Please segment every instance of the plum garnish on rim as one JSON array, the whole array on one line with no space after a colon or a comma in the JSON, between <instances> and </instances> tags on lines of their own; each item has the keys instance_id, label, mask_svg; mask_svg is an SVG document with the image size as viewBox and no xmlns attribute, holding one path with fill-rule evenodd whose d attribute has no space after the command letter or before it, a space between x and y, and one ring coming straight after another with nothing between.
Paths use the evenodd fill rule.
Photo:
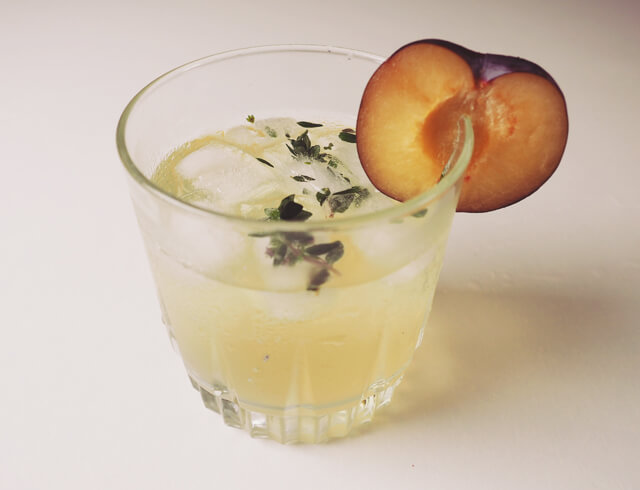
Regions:
<instances>
[{"instance_id":1,"label":"plum garnish on rim","mask_svg":"<svg viewBox=\"0 0 640 490\"><path fill-rule=\"evenodd\" d=\"M435 185L441 177L443 168L452 150L458 121L462 115L471 116L476 144L465 176L458 211L477 212L489 211L513 204L534 192L548 179L558 166L566 144L568 132L568 119L565 99L558 85L544 69L535 63L512 56L478 53L453 43L437 39L428 39L411 43L398 50L380 66L371 78L363 94L356 127L358 153L364 169L372 182L380 191L403 202Z\"/></svg>"}]
</instances>

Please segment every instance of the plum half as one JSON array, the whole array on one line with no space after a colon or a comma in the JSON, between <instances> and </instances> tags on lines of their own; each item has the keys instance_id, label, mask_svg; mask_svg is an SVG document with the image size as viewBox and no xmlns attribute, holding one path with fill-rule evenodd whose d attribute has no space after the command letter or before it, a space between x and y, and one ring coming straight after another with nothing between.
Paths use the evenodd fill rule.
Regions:
<instances>
[{"instance_id":1,"label":"plum half","mask_svg":"<svg viewBox=\"0 0 640 490\"><path fill-rule=\"evenodd\" d=\"M470 115L474 130L475 144L470 163L465 174L457 210L465 212L485 212L508 206L530 195L550 177L560 162L568 137L568 119L565 99L558 85L548 73L537 64L517 57L478 53L447 41L428 39L409 44L398 50L377 69L366 86L359 109L356 129L358 154L364 169L373 184L384 194L401 201L407 200L436 184L440 179L448 157L452 153L458 121L463 114Z\"/></svg>"}]
</instances>

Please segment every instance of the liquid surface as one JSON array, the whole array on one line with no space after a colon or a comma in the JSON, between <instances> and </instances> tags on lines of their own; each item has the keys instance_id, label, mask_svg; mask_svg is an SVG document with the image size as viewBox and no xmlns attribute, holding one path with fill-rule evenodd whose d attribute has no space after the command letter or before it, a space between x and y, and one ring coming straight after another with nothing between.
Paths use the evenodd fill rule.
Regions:
<instances>
[{"instance_id":1,"label":"liquid surface","mask_svg":"<svg viewBox=\"0 0 640 490\"><path fill-rule=\"evenodd\" d=\"M342 214L359 214L390 206L397 202L380 193L371 185L358 160L354 133L351 128L335 124L299 122L286 118L272 118L242 125L191 141L177 149L159 165L152 177L153 182L168 193L182 200L208 209L249 218L260 219L267 217L264 210L277 208L283 198L295 194L295 201L311 213L310 220L329 219Z\"/></svg>"}]
</instances>

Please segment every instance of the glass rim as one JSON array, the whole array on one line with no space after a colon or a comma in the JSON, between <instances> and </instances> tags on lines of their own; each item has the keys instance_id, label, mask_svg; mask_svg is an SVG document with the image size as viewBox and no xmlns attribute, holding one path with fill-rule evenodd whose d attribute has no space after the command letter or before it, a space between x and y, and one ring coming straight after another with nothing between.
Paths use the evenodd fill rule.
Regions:
<instances>
[{"instance_id":1,"label":"glass rim","mask_svg":"<svg viewBox=\"0 0 640 490\"><path fill-rule=\"evenodd\" d=\"M398 219L414 213L449 190L461 178L469 163L473 149L474 137L473 129L469 115L462 116L459 123L459 133L464 134L464 141L458 141L445 167L450 169L441 180L431 187L409 200L373 211L356 215L315 221L269 221L264 219L248 218L214 210L183 201L160 188L142 173L129 153L125 139L128 120L141 98L158 85L183 73L207 64L241 56L265 53L288 52L304 52L343 55L360 58L374 62L379 66L386 58L364 51L327 45L307 44L275 44L228 50L210 55L188 62L168 71L154 79L136 93L126 106L119 119L116 130L116 146L122 163L130 176L145 190L166 202L194 213L214 217L241 224L264 228L272 228L284 231L330 230L378 221Z\"/></svg>"}]
</instances>

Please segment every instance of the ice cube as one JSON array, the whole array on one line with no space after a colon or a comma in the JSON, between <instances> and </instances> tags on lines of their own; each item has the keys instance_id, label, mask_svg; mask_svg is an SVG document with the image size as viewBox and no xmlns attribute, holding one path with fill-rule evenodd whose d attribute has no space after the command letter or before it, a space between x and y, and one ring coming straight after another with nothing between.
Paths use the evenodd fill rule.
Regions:
<instances>
[{"instance_id":1,"label":"ice cube","mask_svg":"<svg viewBox=\"0 0 640 490\"><path fill-rule=\"evenodd\" d=\"M260 153L264 147L272 143L272 140L265 132L258 129L253 126L238 126L224 132L224 140L229 143L238 147L250 153Z\"/></svg>"},{"instance_id":2,"label":"ice cube","mask_svg":"<svg viewBox=\"0 0 640 490\"><path fill-rule=\"evenodd\" d=\"M261 201L280 185L282 179L277 170L262 162L252 155L234 146L214 142L186 156L178 166L178 170L185 179L190 180L193 187L206 192L206 201L199 203L218 211L227 212L238 211L238 207L243 203Z\"/></svg>"}]
</instances>

